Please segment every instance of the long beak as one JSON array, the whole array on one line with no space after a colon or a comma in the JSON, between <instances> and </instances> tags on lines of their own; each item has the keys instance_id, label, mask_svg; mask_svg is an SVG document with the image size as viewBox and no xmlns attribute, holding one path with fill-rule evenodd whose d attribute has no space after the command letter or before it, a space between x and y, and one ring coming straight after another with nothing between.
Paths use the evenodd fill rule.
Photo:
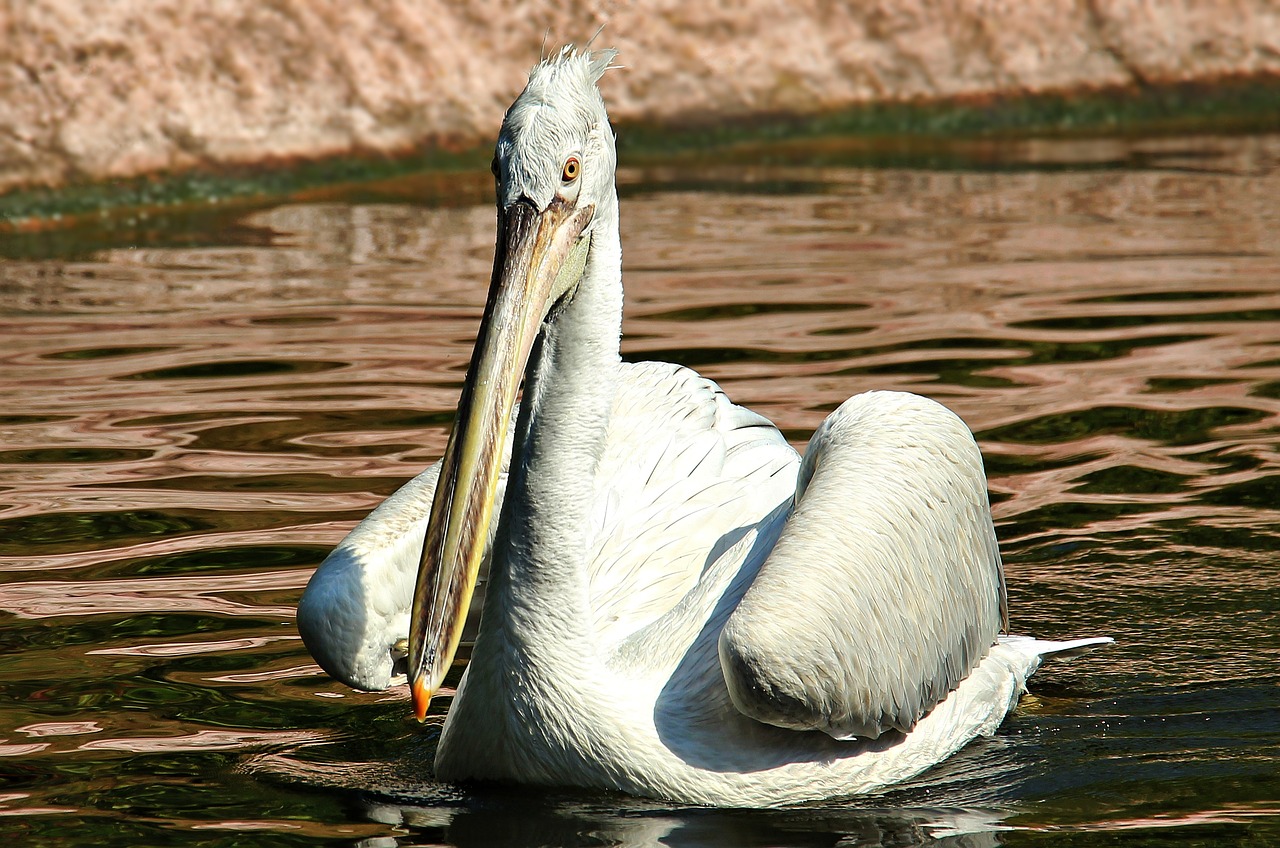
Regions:
<instances>
[{"instance_id":1,"label":"long beak","mask_svg":"<svg viewBox=\"0 0 1280 848\"><path fill-rule=\"evenodd\" d=\"M558 198L540 214L529 201L519 201L501 210L493 274L483 319L463 389L455 423L444 454L421 556L413 601L408 652L409 679L416 717L421 721L456 654L489 533L511 414L534 341L552 304L577 284L582 274L588 245L583 233L594 212L594 206L576 210Z\"/></svg>"}]
</instances>

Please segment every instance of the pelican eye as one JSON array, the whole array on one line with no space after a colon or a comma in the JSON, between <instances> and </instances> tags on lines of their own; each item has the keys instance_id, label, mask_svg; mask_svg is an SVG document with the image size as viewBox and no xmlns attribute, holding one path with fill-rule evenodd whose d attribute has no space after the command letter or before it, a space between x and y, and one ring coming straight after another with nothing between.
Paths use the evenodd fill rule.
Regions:
<instances>
[{"instance_id":1,"label":"pelican eye","mask_svg":"<svg viewBox=\"0 0 1280 848\"><path fill-rule=\"evenodd\" d=\"M580 163L577 157L571 156L565 162L562 171L562 182L569 183L577 179L580 172Z\"/></svg>"}]
</instances>

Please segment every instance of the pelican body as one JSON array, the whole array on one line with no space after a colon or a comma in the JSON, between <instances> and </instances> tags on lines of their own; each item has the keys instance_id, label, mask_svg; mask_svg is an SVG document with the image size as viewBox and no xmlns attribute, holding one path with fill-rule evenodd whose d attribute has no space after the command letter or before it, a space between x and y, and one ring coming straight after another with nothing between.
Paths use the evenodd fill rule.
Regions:
<instances>
[{"instance_id":1,"label":"pelican body","mask_svg":"<svg viewBox=\"0 0 1280 848\"><path fill-rule=\"evenodd\" d=\"M299 632L327 672L358 689L386 688L403 662L420 719L453 660L478 574L488 567L487 595L471 658L446 717L434 764L438 778L602 788L690 803L729 806L774 806L869 792L914 776L1000 724L1045 654L1080 652L1106 638L1054 643L1005 635L1006 594L980 453L968 428L947 408L914 394L874 391L850 398L824 421L801 458L768 420L732 403L714 383L679 365L620 361L622 295L614 139L597 83L615 54L566 50L539 64L505 117L494 160L499 230L490 292L453 432L441 461L374 510L318 568L299 605Z\"/></svg>"}]
</instances>

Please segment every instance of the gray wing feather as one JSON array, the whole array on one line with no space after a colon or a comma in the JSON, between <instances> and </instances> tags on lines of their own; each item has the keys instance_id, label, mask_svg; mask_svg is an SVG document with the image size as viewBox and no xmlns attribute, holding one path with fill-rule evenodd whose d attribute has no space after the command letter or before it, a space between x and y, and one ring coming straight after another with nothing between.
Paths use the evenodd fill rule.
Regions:
<instances>
[{"instance_id":1,"label":"gray wing feather","mask_svg":"<svg viewBox=\"0 0 1280 848\"><path fill-rule=\"evenodd\" d=\"M980 453L967 426L944 406L913 394L874 392L853 397L828 417L811 442L801 466L795 508L772 552L720 636L721 665L735 706L749 716L774 725L801 730L820 729L837 738L876 737L891 729L908 731L965 678L988 652L1002 625L1004 598L1002 567L992 523Z\"/></svg>"}]
</instances>

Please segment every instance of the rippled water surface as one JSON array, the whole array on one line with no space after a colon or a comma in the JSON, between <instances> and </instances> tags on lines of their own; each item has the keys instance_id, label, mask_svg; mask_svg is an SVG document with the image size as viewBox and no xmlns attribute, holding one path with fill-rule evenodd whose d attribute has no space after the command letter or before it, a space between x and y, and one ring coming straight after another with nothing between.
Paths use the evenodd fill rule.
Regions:
<instances>
[{"instance_id":1,"label":"rippled water surface","mask_svg":"<svg viewBox=\"0 0 1280 848\"><path fill-rule=\"evenodd\" d=\"M771 845L1280 843L1280 138L1019 143L978 169L923 170L832 166L695 165L622 173L627 300L624 355L689 363L777 422L798 445L840 400L868 388L910 389L946 402L966 419L983 445L1008 574L1014 630L1045 636L1113 634L1115 648L1044 668L1003 729L908 786L882 796L791 811L731 812L682 808L606 794L444 787L430 780L434 732L410 722L402 693L358 695L323 677L295 633L293 607L313 567L362 515L441 452L483 303L492 251L493 213L480 177L369 187L334 199L198 219L187 231L138 225L135 247L108 233L83 232L80 247L11 241L0 274L0 831L45 844L732 844Z\"/></svg>"}]
</instances>

